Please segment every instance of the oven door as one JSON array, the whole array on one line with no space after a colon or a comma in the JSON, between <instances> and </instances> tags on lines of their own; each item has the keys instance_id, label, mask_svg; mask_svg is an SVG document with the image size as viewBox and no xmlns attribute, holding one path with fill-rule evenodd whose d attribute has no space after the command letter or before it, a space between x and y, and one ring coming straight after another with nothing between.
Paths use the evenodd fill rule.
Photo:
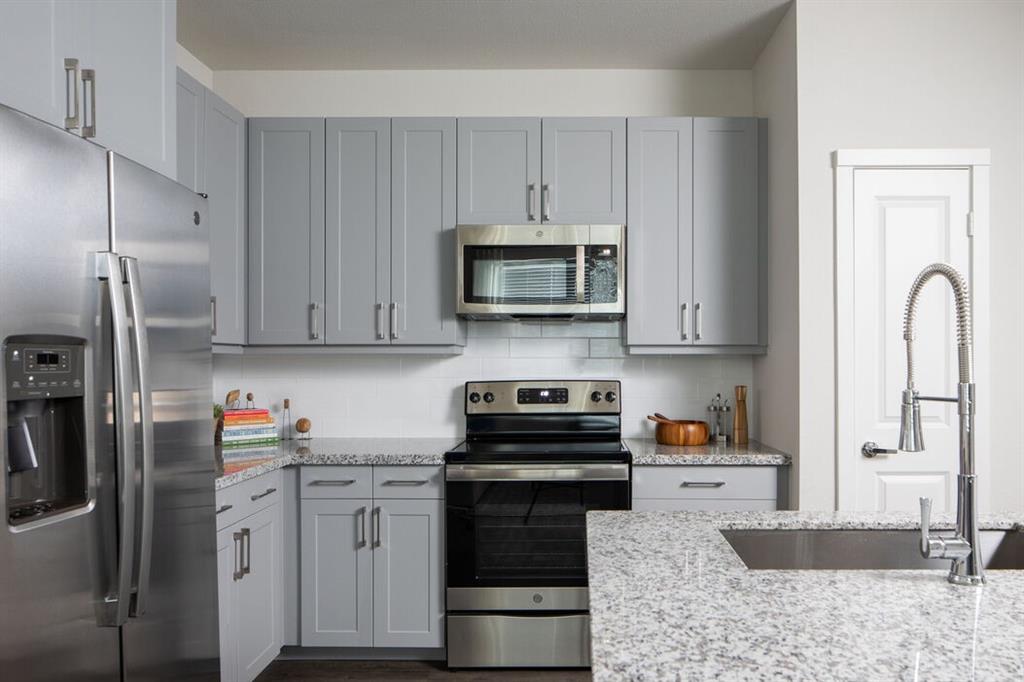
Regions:
<instances>
[{"instance_id":1,"label":"oven door","mask_svg":"<svg viewBox=\"0 0 1024 682\"><path fill-rule=\"evenodd\" d=\"M585 515L587 511L628 509L630 504L630 472L628 463L592 463L546 464L449 464L446 469L447 584L449 588L514 587L583 587L587 584Z\"/></svg>"},{"instance_id":2,"label":"oven door","mask_svg":"<svg viewBox=\"0 0 1024 682\"><path fill-rule=\"evenodd\" d=\"M624 263L622 226L558 225L524 225L458 226L457 312L461 315L478 319L535 316L595 317L614 318L624 314Z\"/></svg>"}]
</instances>

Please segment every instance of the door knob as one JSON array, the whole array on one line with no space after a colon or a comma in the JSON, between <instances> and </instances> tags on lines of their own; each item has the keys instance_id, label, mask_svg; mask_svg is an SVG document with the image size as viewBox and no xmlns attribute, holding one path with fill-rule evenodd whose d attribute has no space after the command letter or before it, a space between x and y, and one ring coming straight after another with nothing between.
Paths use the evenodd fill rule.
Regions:
<instances>
[{"instance_id":1,"label":"door knob","mask_svg":"<svg viewBox=\"0 0 1024 682\"><path fill-rule=\"evenodd\" d=\"M862 455L866 458L873 458L877 455L882 454L896 454L897 450L893 449L882 448L872 441L868 441L863 444L861 450Z\"/></svg>"}]
</instances>

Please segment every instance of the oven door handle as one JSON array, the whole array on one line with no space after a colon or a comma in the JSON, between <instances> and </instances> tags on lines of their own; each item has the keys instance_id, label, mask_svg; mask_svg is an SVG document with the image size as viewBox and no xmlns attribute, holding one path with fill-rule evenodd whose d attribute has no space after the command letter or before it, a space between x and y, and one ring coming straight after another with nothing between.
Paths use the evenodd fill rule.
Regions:
<instances>
[{"instance_id":1,"label":"oven door handle","mask_svg":"<svg viewBox=\"0 0 1024 682\"><path fill-rule=\"evenodd\" d=\"M600 481L629 481L629 465L624 463L615 463L603 464L589 463L584 464L449 464L446 468L446 481L575 481L579 480Z\"/></svg>"}]
</instances>

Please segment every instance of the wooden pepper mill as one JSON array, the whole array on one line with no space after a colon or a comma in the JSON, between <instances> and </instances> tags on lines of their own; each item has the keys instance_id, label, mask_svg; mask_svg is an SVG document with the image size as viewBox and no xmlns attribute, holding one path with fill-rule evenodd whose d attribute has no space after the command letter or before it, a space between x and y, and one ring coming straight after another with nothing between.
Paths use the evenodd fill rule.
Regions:
<instances>
[{"instance_id":1,"label":"wooden pepper mill","mask_svg":"<svg viewBox=\"0 0 1024 682\"><path fill-rule=\"evenodd\" d=\"M735 388L735 405L733 421L733 440L735 445L746 445L749 441L748 430L747 399L747 386L738 384Z\"/></svg>"}]
</instances>

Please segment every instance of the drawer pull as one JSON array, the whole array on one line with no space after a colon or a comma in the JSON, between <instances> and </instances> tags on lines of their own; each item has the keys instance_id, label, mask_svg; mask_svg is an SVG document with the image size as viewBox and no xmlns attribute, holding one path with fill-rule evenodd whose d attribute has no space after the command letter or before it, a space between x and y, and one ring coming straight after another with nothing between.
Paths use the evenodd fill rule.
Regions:
<instances>
[{"instance_id":1,"label":"drawer pull","mask_svg":"<svg viewBox=\"0 0 1024 682\"><path fill-rule=\"evenodd\" d=\"M256 501L273 493L276 492L277 488L269 488L261 493L254 494L250 496L251 501Z\"/></svg>"},{"instance_id":2,"label":"drawer pull","mask_svg":"<svg viewBox=\"0 0 1024 682\"><path fill-rule=\"evenodd\" d=\"M383 482L383 485L402 486L420 486L424 485L429 482L425 480L387 480Z\"/></svg>"},{"instance_id":3,"label":"drawer pull","mask_svg":"<svg viewBox=\"0 0 1024 682\"><path fill-rule=\"evenodd\" d=\"M341 479L337 480L323 479L309 481L308 485L313 486L346 486L356 483L355 479Z\"/></svg>"},{"instance_id":4,"label":"drawer pull","mask_svg":"<svg viewBox=\"0 0 1024 682\"><path fill-rule=\"evenodd\" d=\"M229 504L226 504L221 506L217 509L215 513L219 515L220 514L229 510L233 508L233 505Z\"/></svg>"},{"instance_id":5,"label":"drawer pull","mask_svg":"<svg viewBox=\"0 0 1024 682\"><path fill-rule=\"evenodd\" d=\"M692 481L684 480L680 485L680 487L689 488L719 488L724 486L726 482L721 480L715 481Z\"/></svg>"}]
</instances>

